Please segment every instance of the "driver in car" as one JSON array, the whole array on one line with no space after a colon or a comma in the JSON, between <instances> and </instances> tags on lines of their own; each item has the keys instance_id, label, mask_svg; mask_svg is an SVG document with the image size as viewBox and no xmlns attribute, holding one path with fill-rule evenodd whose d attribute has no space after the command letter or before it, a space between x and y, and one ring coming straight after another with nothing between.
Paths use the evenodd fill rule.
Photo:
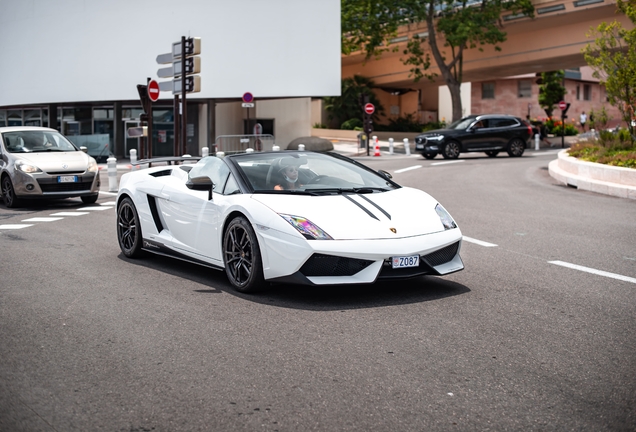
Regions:
<instances>
[{"instance_id":1,"label":"driver in car","mask_svg":"<svg viewBox=\"0 0 636 432\"><path fill-rule=\"evenodd\" d=\"M278 183L274 187L275 190L292 190L300 188L302 186L298 180L299 173L298 173L300 162L297 158L283 158L278 161L278 175L279 173Z\"/></svg>"}]
</instances>

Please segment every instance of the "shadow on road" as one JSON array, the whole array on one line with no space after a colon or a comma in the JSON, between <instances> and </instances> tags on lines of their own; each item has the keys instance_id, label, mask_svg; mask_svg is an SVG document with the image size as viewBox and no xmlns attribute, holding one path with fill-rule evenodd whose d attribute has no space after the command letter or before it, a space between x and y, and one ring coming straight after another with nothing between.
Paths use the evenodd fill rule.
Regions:
<instances>
[{"instance_id":1,"label":"shadow on road","mask_svg":"<svg viewBox=\"0 0 636 432\"><path fill-rule=\"evenodd\" d=\"M441 277L425 276L402 280L383 281L368 285L307 286L301 285L272 284L263 291L255 294L245 294L235 291L228 281L224 272L158 255L148 253L144 258L132 260L126 258L120 253L118 257L123 261L179 277L210 288L198 288L193 290L202 295L223 293L230 294L245 300L271 306L314 311L325 311L381 307L426 302L468 293L470 289L463 285ZM182 286L174 289L183 289Z\"/></svg>"}]
</instances>

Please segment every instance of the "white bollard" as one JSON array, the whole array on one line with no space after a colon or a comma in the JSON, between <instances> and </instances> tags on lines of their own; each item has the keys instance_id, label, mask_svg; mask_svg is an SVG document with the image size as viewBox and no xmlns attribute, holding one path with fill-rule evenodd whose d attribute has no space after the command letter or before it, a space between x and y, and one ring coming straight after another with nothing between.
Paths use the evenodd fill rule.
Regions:
<instances>
[{"instance_id":1,"label":"white bollard","mask_svg":"<svg viewBox=\"0 0 636 432\"><path fill-rule=\"evenodd\" d=\"M410 147L409 140L408 138L404 138L403 141L406 155L409 156L410 156L411 152L410 151Z\"/></svg>"},{"instance_id":2,"label":"white bollard","mask_svg":"<svg viewBox=\"0 0 636 432\"><path fill-rule=\"evenodd\" d=\"M207 147L203 147L202 150L202 157L208 157L209 155L209 148Z\"/></svg>"},{"instance_id":3,"label":"white bollard","mask_svg":"<svg viewBox=\"0 0 636 432\"><path fill-rule=\"evenodd\" d=\"M303 144L299 144L298 147L298 151L305 151L305 145Z\"/></svg>"},{"instance_id":4,"label":"white bollard","mask_svg":"<svg viewBox=\"0 0 636 432\"><path fill-rule=\"evenodd\" d=\"M392 138L390 138L388 139L389 143L389 154L392 155L394 154L394 139Z\"/></svg>"},{"instance_id":5,"label":"white bollard","mask_svg":"<svg viewBox=\"0 0 636 432\"><path fill-rule=\"evenodd\" d=\"M131 149L129 153L130 155L131 170L139 169L141 167L133 165L137 162L137 150L133 149Z\"/></svg>"},{"instance_id":6,"label":"white bollard","mask_svg":"<svg viewBox=\"0 0 636 432\"><path fill-rule=\"evenodd\" d=\"M280 151L280 147L276 145L275 144L272 148L272 151Z\"/></svg>"},{"instance_id":7,"label":"white bollard","mask_svg":"<svg viewBox=\"0 0 636 432\"><path fill-rule=\"evenodd\" d=\"M255 151L254 150L253 148L246 148L245 152L247 153L251 153Z\"/></svg>"},{"instance_id":8,"label":"white bollard","mask_svg":"<svg viewBox=\"0 0 636 432\"><path fill-rule=\"evenodd\" d=\"M117 164L116 166L117 159L114 157L109 157L107 160L107 167L109 183L109 192L118 192L117 169Z\"/></svg>"},{"instance_id":9,"label":"white bollard","mask_svg":"<svg viewBox=\"0 0 636 432\"><path fill-rule=\"evenodd\" d=\"M535 150L539 150L540 148L540 136L539 134L535 134L534 138L535 140Z\"/></svg>"}]
</instances>

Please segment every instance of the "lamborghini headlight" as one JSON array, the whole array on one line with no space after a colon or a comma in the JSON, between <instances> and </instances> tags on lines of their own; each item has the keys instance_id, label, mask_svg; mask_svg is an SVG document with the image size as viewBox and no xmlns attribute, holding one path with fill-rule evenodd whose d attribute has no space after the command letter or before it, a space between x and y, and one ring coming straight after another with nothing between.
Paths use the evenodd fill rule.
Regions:
<instances>
[{"instance_id":1,"label":"lamborghini headlight","mask_svg":"<svg viewBox=\"0 0 636 432\"><path fill-rule=\"evenodd\" d=\"M28 164L21 160L19 160L15 162L15 164L16 168L20 171L29 174L37 173L42 171L36 166Z\"/></svg>"},{"instance_id":2,"label":"lamborghini headlight","mask_svg":"<svg viewBox=\"0 0 636 432\"><path fill-rule=\"evenodd\" d=\"M455 222L447 211L441 205L441 204L437 204L435 208L435 210L439 217L443 225L446 230L450 229L457 228L457 226Z\"/></svg>"},{"instance_id":3,"label":"lamborghini headlight","mask_svg":"<svg viewBox=\"0 0 636 432\"><path fill-rule=\"evenodd\" d=\"M297 230L307 239L311 240L315 239L320 240L332 240L332 237L317 226L307 219L303 217L284 214L279 215L288 222Z\"/></svg>"}]
</instances>

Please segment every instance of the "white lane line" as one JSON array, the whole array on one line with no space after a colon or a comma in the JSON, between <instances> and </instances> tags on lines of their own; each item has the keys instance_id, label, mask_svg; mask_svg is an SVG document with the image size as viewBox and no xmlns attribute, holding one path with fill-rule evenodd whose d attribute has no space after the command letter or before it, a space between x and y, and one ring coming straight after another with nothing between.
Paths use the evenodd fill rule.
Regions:
<instances>
[{"instance_id":1,"label":"white lane line","mask_svg":"<svg viewBox=\"0 0 636 432\"><path fill-rule=\"evenodd\" d=\"M114 201L110 202L105 202L100 204L100 205L105 206L115 206L116 204L116 202Z\"/></svg>"},{"instance_id":2,"label":"white lane line","mask_svg":"<svg viewBox=\"0 0 636 432\"><path fill-rule=\"evenodd\" d=\"M417 165L409 167L403 169L395 170L394 173L401 173L412 170L422 168L422 166L420 165Z\"/></svg>"},{"instance_id":3,"label":"white lane line","mask_svg":"<svg viewBox=\"0 0 636 432\"><path fill-rule=\"evenodd\" d=\"M80 216L85 215L90 213L88 212L81 212L78 211L74 212L60 212L52 214L50 215L53 216Z\"/></svg>"},{"instance_id":4,"label":"white lane line","mask_svg":"<svg viewBox=\"0 0 636 432\"><path fill-rule=\"evenodd\" d=\"M100 195L101 194L109 196L116 196L119 194L116 192L110 192L100 191Z\"/></svg>"},{"instance_id":5,"label":"white lane line","mask_svg":"<svg viewBox=\"0 0 636 432\"><path fill-rule=\"evenodd\" d=\"M472 237L463 236L463 240L472 243L482 246L487 247L497 247L498 245L471 238Z\"/></svg>"},{"instance_id":6,"label":"white lane line","mask_svg":"<svg viewBox=\"0 0 636 432\"><path fill-rule=\"evenodd\" d=\"M50 222L64 219L61 217L35 217L28 219L22 220L22 222Z\"/></svg>"},{"instance_id":7,"label":"white lane line","mask_svg":"<svg viewBox=\"0 0 636 432\"><path fill-rule=\"evenodd\" d=\"M431 163L431 165L439 165L450 164L454 163L465 162L465 160L453 160L455 161L451 161L441 162Z\"/></svg>"},{"instance_id":8,"label":"white lane line","mask_svg":"<svg viewBox=\"0 0 636 432\"><path fill-rule=\"evenodd\" d=\"M32 224L3 224L5 225L0 225L0 229L13 230L15 230L24 228L29 227L34 225Z\"/></svg>"},{"instance_id":9,"label":"white lane line","mask_svg":"<svg viewBox=\"0 0 636 432\"><path fill-rule=\"evenodd\" d=\"M569 263L561 261L548 261L548 263L557 265L581 271L602 276L624 281L636 284L636 278L634 278L617 274L603 271L591 268Z\"/></svg>"},{"instance_id":10,"label":"white lane line","mask_svg":"<svg viewBox=\"0 0 636 432\"><path fill-rule=\"evenodd\" d=\"M81 210L90 211L100 211L114 208L112 207L82 207L84 208L79 208L78 211L83 211Z\"/></svg>"}]
</instances>

